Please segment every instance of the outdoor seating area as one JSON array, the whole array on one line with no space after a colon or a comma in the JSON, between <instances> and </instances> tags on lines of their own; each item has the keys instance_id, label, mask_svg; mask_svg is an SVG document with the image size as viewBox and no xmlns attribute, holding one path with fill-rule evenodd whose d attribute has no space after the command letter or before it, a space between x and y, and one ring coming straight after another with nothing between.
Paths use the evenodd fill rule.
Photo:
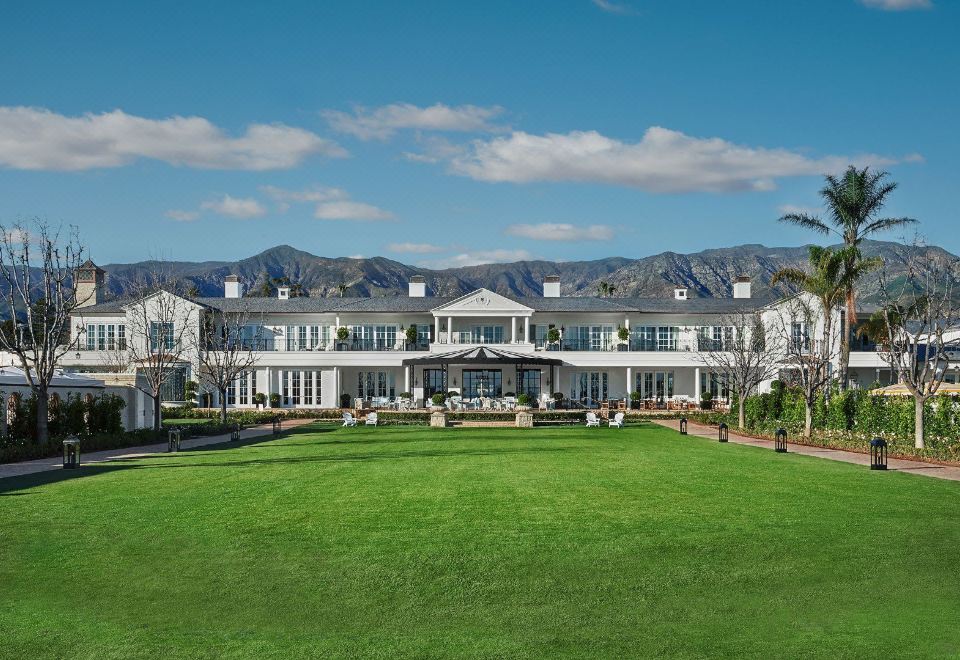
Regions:
<instances>
[{"instance_id":1,"label":"outdoor seating area","mask_svg":"<svg viewBox=\"0 0 960 660\"><path fill-rule=\"evenodd\" d=\"M600 400L585 398L579 400L563 399L558 400L546 395L542 395L532 400L531 407L540 411L555 410L594 410L600 412L603 417L609 417L611 411L689 411L710 409L723 411L729 409L729 402L722 400L711 400L709 406L696 402L692 397L681 395L658 399L651 398L631 401L627 398L619 398ZM490 412L505 412L517 410L517 396L503 396L463 397L454 395L447 398L445 405L451 412L483 411ZM367 399L354 399L354 408L358 411L386 410L395 411L412 411L428 409L432 404L427 400L416 400L405 397L375 397Z\"/></svg>"}]
</instances>

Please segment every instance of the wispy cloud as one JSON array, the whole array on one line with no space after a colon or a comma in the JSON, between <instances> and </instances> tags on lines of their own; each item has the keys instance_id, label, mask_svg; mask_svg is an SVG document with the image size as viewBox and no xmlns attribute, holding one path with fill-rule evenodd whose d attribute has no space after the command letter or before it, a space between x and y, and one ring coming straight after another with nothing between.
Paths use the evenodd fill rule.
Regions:
<instances>
[{"instance_id":1,"label":"wispy cloud","mask_svg":"<svg viewBox=\"0 0 960 660\"><path fill-rule=\"evenodd\" d=\"M440 259L427 261L420 264L421 266L439 269L478 265L494 263L507 263L534 259L533 255L525 249L495 249L493 250L481 250L464 252Z\"/></svg>"},{"instance_id":2,"label":"wispy cloud","mask_svg":"<svg viewBox=\"0 0 960 660\"><path fill-rule=\"evenodd\" d=\"M540 223L538 224L517 224L506 227L505 233L509 235L542 241L604 241L611 240L614 236L614 231L612 227L605 225L599 225L579 226L567 223Z\"/></svg>"},{"instance_id":3,"label":"wispy cloud","mask_svg":"<svg viewBox=\"0 0 960 660\"><path fill-rule=\"evenodd\" d=\"M404 243L392 243L386 246L389 252L401 254L426 254L443 252L446 248L442 246L426 243L402 242Z\"/></svg>"},{"instance_id":4,"label":"wispy cloud","mask_svg":"<svg viewBox=\"0 0 960 660\"><path fill-rule=\"evenodd\" d=\"M632 6L622 2L615 2L611 0L592 0L593 4L602 10L609 13L623 15L630 15L638 13Z\"/></svg>"},{"instance_id":5,"label":"wispy cloud","mask_svg":"<svg viewBox=\"0 0 960 660\"><path fill-rule=\"evenodd\" d=\"M812 207L789 204L783 204L777 207L777 211L782 215L797 214L815 215L819 214L822 210Z\"/></svg>"},{"instance_id":6,"label":"wispy cloud","mask_svg":"<svg viewBox=\"0 0 960 660\"><path fill-rule=\"evenodd\" d=\"M378 221L391 220L395 218L393 213L370 204L352 200L348 192L339 188L315 185L302 190L290 190L267 185L259 187L262 192L281 204L280 210L284 212L290 203L315 203L313 216L318 219L329 220Z\"/></svg>"},{"instance_id":7,"label":"wispy cloud","mask_svg":"<svg viewBox=\"0 0 960 660\"><path fill-rule=\"evenodd\" d=\"M901 11L923 9L931 9L933 5L931 0L858 0L861 4L867 7L879 9L886 11Z\"/></svg>"},{"instance_id":8,"label":"wispy cloud","mask_svg":"<svg viewBox=\"0 0 960 660\"><path fill-rule=\"evenodd\" d=\"M329 220L368 221L382 221L394 219L394 215L390 212L370 204L346 200L340 201L322 202L316 206L313 216L318 219Z\"/></svg>"},{"instance_id":9,"label":"wispy cloud","mask_svg":"<svg viewBox=\"0 0 960 660\"><path fill-rule=\"evenodd\" d=\"M451 171L477 180L493 182L585 182L630 186L657 193L718 192L774 189L776 178L811 175L841 171L850 163L880 166L898 162L893 158L875 155L811 157L788 149L743 146L720 138L699 138L661 127L650 127L639 142L629 143L607 137L595 131L578 131L562 134L533 135L521 131L488 140L474 140L467 154L451 159Z\"/></svg>"},{"instance_id":10,"label":"wispy cloud","mask_svg":"<svg viewBox=\"0 0 960 660\"><path fill-rule=\"evenodd\" d=\"M205 169L266 170L292 168L314 154L332 157L346 156L346 152L338 145L309 131L280 124L250 124L240 136L232 137L203 117L176 116L164 119L151 119L127 114L120 110L98 114L91 113L69 117L42 108L26 107L0 107L0 167L29 170L79 170L120 167L141 159L154 159L174 165Z\"/></svg>"},{"instance_id":11,"label":"wispy cloud","mask_svg":"<svg viewBox=\"0 0 960 660\"><path fill-rule=\"evenodd\" d=\"M352 113L333 110L322 111L322 115L334 130L352 135L362 140L387 139L397 131L403 129L456 132L490 132L504 129L490 124L491 120L502 113L503 109L498 106L481 107L472 105L450 106L440 103L425 107L404 103L397 103L374 108L355 107Z\"/></svg>"},{"instance_id":12,"label":"wispy cloud","mask_svg":"<svg viewBox=\"0 0 960 660\"><path fill-rule=\"evenodd\" d=\"M263 216L267 213L266 209L260 202L253 198L235 198L229 195L225 194L222 198L205 202L201 204L201 208L225 216L240 219L246 219Z\"/></svg>"},{"instance_id":13,"label":"wispy cloud","mask_svg":"<svg viewBox=\"0 0 960 660\"><path fill-rule=\"evenodd\" d=\"M344 190L338 188L315 185L302 190L291 190L279 188L271 185L265 185L258 188L265 194L277 201L302 203L305 202L318 202L336 199L343 199L349 196Z\"/></svg>"},{"instance_id":14,"label":"wispy cloud","mask_svg":"<svg viewBox=\"0 0 960 660\"><path fill-rule=\"evenodd\" d=\"M201 214L195 211L172 209L165 212L166 217L179 222L189 222L197 220Z\"/></svg>"}]
</instances>

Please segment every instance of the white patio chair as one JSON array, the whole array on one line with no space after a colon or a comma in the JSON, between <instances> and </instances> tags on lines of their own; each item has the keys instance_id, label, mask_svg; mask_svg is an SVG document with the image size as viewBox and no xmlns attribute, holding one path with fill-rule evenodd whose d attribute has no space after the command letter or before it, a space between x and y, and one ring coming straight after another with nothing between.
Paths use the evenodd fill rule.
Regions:
<instances>
[{"instance_id":1,"label":"white patio chair","mask_svg":"<svg viewBox=\"0 0 960 660\"><path fill-rule=\"evenodd\" d=\"M623 428L625 416L623 412L619 412L615 414L614 418L609 420L609 427Z\"/></svg>"},{"instance_id":2,"label":"white patio chair","mask_svg":"<svg viewBox=\"0 0 960 660\"><path fill-rule=\"evenodd\" d=\"M600 427L600 422L595 413L591 412L586 412L586 427Z\"/></svg>"},{"instance_id":3,"label":"white patio chair","mask_svg":"<svg viewBox=\"0 0 960 660\"><path fill-rule=\"evenodd\" d=\"M366 417L365 421L365 425L370 426L377 426L378 416L376 412L370 412Z\"/></svg>"},{"instance_id":4,"label":"white patio chair","mask_svg":"<svg viewBox=\"0 0 960 660\"><path fill-rule=\"evenodd\" d=\"M342 427L351 427L356 426L357 421L350 412L343 412L343 422Z\"/></svg>"}]
</instances>

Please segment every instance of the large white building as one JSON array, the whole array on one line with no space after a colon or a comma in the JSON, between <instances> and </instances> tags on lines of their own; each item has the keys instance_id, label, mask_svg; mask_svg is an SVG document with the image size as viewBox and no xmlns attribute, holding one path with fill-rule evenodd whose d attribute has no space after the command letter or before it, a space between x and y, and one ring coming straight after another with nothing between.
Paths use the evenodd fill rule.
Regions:
<instances>
[{"instance_id":1,"label":"large white building","mask_svg":"<svg viewBox=\"0 0 960 660\"><path fill-rule=\"evenodd\" d=\"M526 392L542 400L559 391L572 403L590 406L601 400L627 398L636 390L646 400L661 402L682 396L696 402L706 390L722 397L722 387L703 358L724 337L725 319L740 310L758 310L767 315L783 314L784 301L753 299L748 278L738 279L731 298L695 298L681 287L667 298L611 298L561 296L559 277L545 278L542 296L512 297L481 289L456 297L430 297L422 277L411 277L408 296L348 298L291 297L283 287L276 298L245 297L242 283L233 275L225 279L223 296L182 300L190 333L198 333L204 315L241 312L250 316L249 335L257 351L256 365L228 393L230 407L253 407L255 393L279 394L282 407L334 408L357 399L394 398L409 391L419 406L434 392L456 390L466 398L489 397ZM94 372L109 370L112 355L127 348L130 307L124 300L102 301L103 273L90 262L82 279L90 304L78 310L73 326L80 347L63 362L67 370ZM851 360L852 379L864 386L877 381L890 383L890 370L870 343L857 340ZM187 354L167 384L166 401L182 401L184 382L197 379L198 362ZM200 400L207 405L219 405L215 394ZM408 341L407 331L416 327L416 341ZM626 329L628 338L620 340L620 328Z\"/></svg>"}]
</instances>

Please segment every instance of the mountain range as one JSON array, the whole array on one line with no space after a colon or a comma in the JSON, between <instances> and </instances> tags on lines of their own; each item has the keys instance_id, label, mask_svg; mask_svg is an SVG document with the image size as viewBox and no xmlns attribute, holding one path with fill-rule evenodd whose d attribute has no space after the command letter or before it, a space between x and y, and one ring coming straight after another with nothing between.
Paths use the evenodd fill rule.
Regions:
<instances>
[{"instance_id":1,"label":"mountain range","mask_svg":"<svg viewBox=\"0 0 960 660\"><path fill-rule=\"evenodd\" d=\"M730 297L734 280L741 275L751 277L754 296L789 293L784 285L771 286L772 275L781 267L806 267L808 247L767 247L756 243L686 254L667 252L636 259L613 257L588 261L559 262L536 260L468 266L437 270L408 265L384 257L356 258L317 256L288 245L276 246L240 261L174 262L146 262L101 265L107 273L106 288L110 296L124 297L140 272L160 269L198 296L222 296L224 276L239 275L251 295L264 295L276 278L287 278L312 296L340 296L364 296L407 295L407 283L412 275L424 275L430 294L447 296L467 293L481 286L506 295L541 295L544 276L560 275L562 296L596 295L602 281L614 287L612 296L670 296L675 285L689 287L691 295L702 297ZM960 279L960 258L938 247L906 247L896 242L866 241L861 248L866 256L880 256L892 278L906 276L905 254L923 250L950 260L955 276ZM860 284L860 296L866 301L878 299L879 278L867 277Z\"/></svg>"}]
</instances>

